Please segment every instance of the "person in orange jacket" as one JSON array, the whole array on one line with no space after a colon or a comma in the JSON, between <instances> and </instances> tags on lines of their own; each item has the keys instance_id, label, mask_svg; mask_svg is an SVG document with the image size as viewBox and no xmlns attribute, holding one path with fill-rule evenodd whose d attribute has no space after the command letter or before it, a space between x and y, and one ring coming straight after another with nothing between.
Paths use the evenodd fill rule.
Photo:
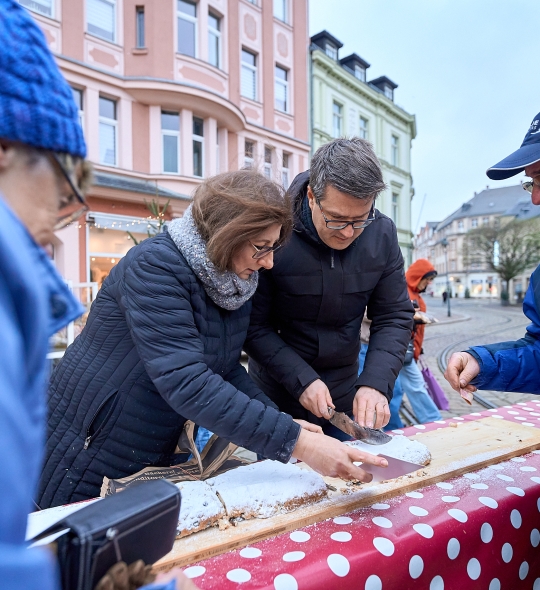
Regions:
<instances>
[{"instance_id":1,"label":"person in orange jacket","mask_svg":"<svg viewBox=\"0 0 540 590\"><path fill-rule=\"evenodd\" d=\"M412 264L405 273L409 295L415 309L415 328L413 332L410 345L406 355L404 364L399 374L399 380L403 390L407 397L420 424L441 419L440 412L427 391L423 377L417 363L422 351L426 318L426 305L421 295L433 280L437 274L432 264L427 259L419 259Z\"/></svg>"}]
</instances>

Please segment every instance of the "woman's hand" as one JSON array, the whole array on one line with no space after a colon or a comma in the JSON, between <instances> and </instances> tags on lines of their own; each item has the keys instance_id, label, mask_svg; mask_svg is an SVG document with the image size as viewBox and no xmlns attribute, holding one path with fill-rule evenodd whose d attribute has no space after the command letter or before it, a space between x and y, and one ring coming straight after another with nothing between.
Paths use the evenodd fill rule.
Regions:
<instances>
[{"instance_id":1,"label":"woman's hand","mask_svg":"<svg viewBox=\"0 0 540 590\"><path fill-rule=\"evenodd\" d=\"M447 366L444 376L455 391L459 392L461 396L467 403L471 404L473 399L473 393L478 389L469 383L480 373L480 367L476 359L468 353L464 352L460 352L452 354Z\"/></svg>"},{"instance_id":2,"label":"woman's hand","mask_svg":"<svg viewBox=\"0 0 540 590\"><path fill-rule=\"evenodd\" d=\"M335 409L329 390L325 383L321 380L317 379L307 387L301 395L299 401L303 407L318 417L329 419L328 407Z\"/></svg>"},{"instance_id":3,"label":"woman's hand","mask_svg":"<svg viewBox=\"0 0 540 590\"><path fill-rule=\"evenodd\" d=\"M320 434L324 433L323 432L322 428L319 426L300 419L294 419L293 421L300 425L302 429L304 429L308 431Z\"/></svg>"},{"instance_id":4,"label":"woman's hand","mask_svg":"<svg viewBox=\"0 0 540 590\"><path fill-rule=\"evenodd\" d=\"M353 463L358 462L386 467L388 465L387 460L346 445L336 439L302 429L292 456L304 462L314 470L324 476L337 477L346 480L359 480L363 482L369 482L373 478L370 474Z\"/></svg>"}]
</instances>

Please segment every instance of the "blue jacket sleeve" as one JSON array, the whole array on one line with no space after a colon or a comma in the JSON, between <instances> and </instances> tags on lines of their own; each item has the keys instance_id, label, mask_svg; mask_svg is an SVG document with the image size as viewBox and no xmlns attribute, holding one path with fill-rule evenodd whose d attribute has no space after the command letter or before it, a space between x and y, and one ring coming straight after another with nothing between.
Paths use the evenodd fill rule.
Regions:
<instances>
[{"instance_id":1,"label":"blue jacket sleeve","mask_svg":"<svg viewBox=\"0 0 540 590\"><path fill-rule=\"evenodd\" d=\"M527 332L524 338L516 341L503 342L490 345L473 347L466 351L476 358L480 366L480 374L471 382L479 389L513 392L540 394L540 266L533 272L523 305L524 314L533 322L527 328Z\"/></svg>"}]
</instances>

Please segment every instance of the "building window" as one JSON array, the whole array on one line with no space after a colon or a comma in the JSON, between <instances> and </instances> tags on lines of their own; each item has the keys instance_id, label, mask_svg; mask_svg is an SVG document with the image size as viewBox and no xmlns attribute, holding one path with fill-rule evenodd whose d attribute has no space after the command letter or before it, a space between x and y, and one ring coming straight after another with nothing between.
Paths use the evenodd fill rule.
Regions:
<instances>
[{"instance_id":1,"label":"building window","mask_svg":"<svg viewBox=\"0 0 540 590\"><path fill-rule=\"evenodd\" d=\"M116 101L100 96L99 99L99 162L104 165L117 166L117 105Z\"/></svg>"},{"instance_id":2,"label":"building window","mask_svg":"<svg viewBox=\"0 0 540 590\"><path fill-rule=\"evenodd\" d=\"M464 228L464 224L463 220L459 220L458 223L458 230L463 230Z\"/></svg>"},{"instance_id":3,"label":"building window","mask_svg":"<svg viewBox=\"0 0 540 590\"><path fill-rule=\"evenodd\" d=\"M79 114L79 123L84 132L84 120L83 97L83 90L71 87L71 91L72 89L73 98L77 106Z\"/></svg>"},{"instance_id":4,"label":"building window","mask_svg":"<svg viewBox=\"0 0 540 590\"><path fill-rule=\"evenodd\" d=\"M242 48L242 60L241 83L241 95L255 101L257 97L257 74L256 55Z\"/></svg>"},{"instance_id":5,"label":"building window","mask_svg":"<svg viewBox=\"0 0 540 590\"><path fill-rule=\"evenodd\" d=\"M393 100L394 91L393 90L391 86L386 85L384 89L384 95L391 100Z\"/></svg>"},{"instance_id":6,"label":"building window","mask_svg":"<svg viewBox=\"0 0 540 590\"><path fill-rule=\"evenodd\" d=\"M264 174L266 178L271 179L272 175L272 153L273 151L271 147L265 145L264 154Z\"/></svg>"},{"instance_id":7,"label":"building window","mask_svg":"<svg viewBox=\"0 0 540 590\"><path fill-rule=\"evenodd\" d=\"M338 102L333 102L333 136L336 138L342 137L343 121L342 107Z\"/></svg>"},{"instance_id":8,"label":"building window","mask_svg":"<svg viewBox=\"0 0 540 590\"><path fill-rule=\"evenodd\" d=\"M288 81L288 74L287 70L279 66L275 66L275 108L280 111L287 112L289 111L288 96L289 96Z\"/></svg>"},{"instance_id":9,"label":"building window","mask_svg":"<svg viewBox=\"0 0 540 590\"><path fill-rule=\"evenodd\" d=\"M366 69L361 66L357 64L354 67L354 73L355 77L363 82L367 81L366 80Z\"/></svg>"},{"instance_id":10,"label":"building window","mask_svg":"<svg viewBox=\"0 0 540 590\"><path fill-rule=\"evenodd\" d=\"M87 0L87 29L88 33L114 43L116 39L116 0Z\"/></svg>"},{"instance_id":11,"label":"building window","mask_svg":"<svg viewBox=\"0 0 540 590\"><path fill-rule=\"evenodd\" d=\"M273 10L274 17L284 22L288 22L288 0L274 0L274 12Z\"/></svg>"},{"instance_id":12,"label":"building window","mask_svg":"<svg viewBox=\"0 0 540 590\"><path fill-rule=\"evenodd\" d=\"M259 5L258 4L257 0L246 0L249 2L255 5Z\"/></svg>"},{"instance_id":13,"label":"building window","mask_svg":"<svg viewBox=\"0 0 540 590\"><path fill-rule=\"evenodd\" d=\"M144 6L136 6L136 48L145 48L145 10Z\"/></svg>"},{"instance_id":14,"label":"building window","mask_svg":"<svg viewBox=\"0 0 540 590\"><path fill-rule=\"evenodd\" d=\"M282 182L284 189L288 189L290 181L290 165L291 155L284 152L282 158Z\"/></svg>"},{"instance_id":15,"label":"building window","mask_svg":"<svg viewBox=\"0 0 540 590\"><path fill-rule=\"evenodd\" d=\"M221 26L221 19L210 12L208 16L208 56L210 64L218 68L221 66L221 34L220 30Z\"/></svg>"},{"instance_id":16,"label":"building window","mask_svg":"<svg viewBox=\"0 0 540 590\"><path fill-rule=\"evenodd\" d=\"M325 45L325 51L326 55L332 59L337 60L338 56L338 51L336 46L331 43L327 41Z\"/></svg>"},{"instance_id":17,"label":"building window","mask_svg":"<svg viewBox=\"0 0 540 590\"><path fill-rule=\"evenodd\" d=\"M399 194L397 193L392 193L392 219L397 227L398 224L399 202Z\"/></svg>"},{"instance_id":18,"label":"building window","mask_svg":"<svg viewBox=\"0 0 540 590\"><path fill-rule=\"evenodd\" d=\"M399 165L399 138L396 136L392 135L391 140L391 161L392 165L397 166Z\"/></svg>"},{"instance_id":19,"label":"building window","mask_svg":"<svg viewBox=\"0 0 540 590\"><path fill-rule=\"evenodd\" d=\"M193 117L193 175L199 177L203 177L204 137L204 123L203 119L197 117Z\"/></svg>"},{"instance_id":20,"label":"building window","mask_svg":"<svg viewBox=\"0 0 540 590\"><path fill-rule=\"evenodd\" d=\"M471 221L471 227L473 228L477 228L478 226L478 220L477 218L473 218Z\"/></svg>"},{"instance_id":21,"label":"building window","mask_svg":"<svg viewBox=\"0 0 540 590\"><path fill-rule=\"evenodd\" d=\"M179 150L180 138L180 118L179 113L175 112L161 111L161 118L162 140L162 152L163 172L166 173L178 174L180 170L179 162L180 148Z\"/></svg>"},{"instance_id":22,"label":"building window","mask_svg":"<svg viewBox=\"0 0 540 590\"><path fill-rule=\"evenodd\" d=\"M367 140L369 136L369 121L364 117L360 117L359 120L359 137L363 139Z\"/></svg>"},{"instance_id":23,"label":"building window","mask_svg":"<svg viewBox=\"0 0 540 590\"><path fill-rule=\"evenodd\" d=\"M489 224L489 217L483 217L482 223L484 226L488 226Z\"/></svg>"},{"instance_id":24,"label":"building window","mask_svg":"<svg viewBox=\"0 0 540 590\"><path fill-rule=\"evenodd\" d=\"M253 168L254 164L254 142L249 140L245 140L244 161L244 166L247 170Z\"/></svg>"},{"instance_id":25,"label":"building window","mask_svg":"<svg viewBox=\"0 0 540 590\"><path fill-rule=\"evenodd\" d=\"M196 57L197 33L197 8L195 3L184 0L177 0L177 20L178 52L192 57Z\"/></svg>"},{"instance_id":26,"label":"building window","mask_svg":"<svg viewBox=\"0 0 540 590\"><path fill-rule=\"evenodd\" d=\"M30 10L46 16L53 17L53 0L19 0L19 3L24 6Z\"/></svg>"}]
</instances>

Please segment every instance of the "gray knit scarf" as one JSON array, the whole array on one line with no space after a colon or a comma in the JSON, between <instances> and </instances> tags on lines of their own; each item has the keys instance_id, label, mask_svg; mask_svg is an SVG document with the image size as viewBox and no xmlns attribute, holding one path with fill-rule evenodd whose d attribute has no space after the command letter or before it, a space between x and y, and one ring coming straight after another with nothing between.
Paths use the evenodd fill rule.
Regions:
<instances>
[{"instance_id":1,"label":"gray knit scarf","mask_svg":"<svg viewBox=\"0 0 540 590\"><path fill-rule=\"evenodd\" d=\"M178 218L167 224L168 232L176 245L197 277L200 279L207 294L218 306L231 311L239 308L252 297L256 290L258 282L258 272L254 272L247 280L242 279L232 271L218 271L207 255L206 244L196 227L192 214L192 206L190 205L182 218Z\"/></svg>"}]
</instances>

